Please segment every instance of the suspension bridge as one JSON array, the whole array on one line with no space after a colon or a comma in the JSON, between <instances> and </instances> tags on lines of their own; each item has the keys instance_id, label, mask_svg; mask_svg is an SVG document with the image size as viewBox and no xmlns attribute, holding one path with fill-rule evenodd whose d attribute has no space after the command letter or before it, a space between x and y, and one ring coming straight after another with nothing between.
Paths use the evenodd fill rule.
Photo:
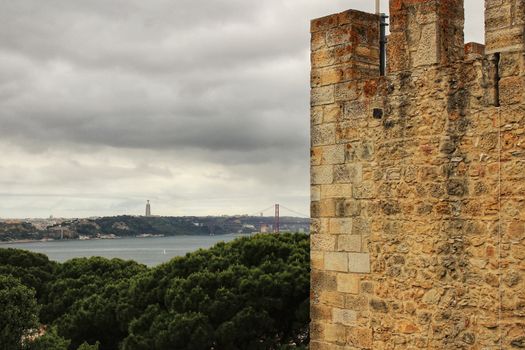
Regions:
<instances>
[{"instance_id":1,"label":"suspension bridge","mask_svg":"<svg viewBox=\"0 0 525 350\"><path fill-rule=\"evenodd\" d=\"M280 219L282 211L301 217L309 219L310 215L291 209L281 204L274 204L262 210L256 212L249 216L271 216L264 214L270 212L271 215L272 211L274 216L273 231L275 233L280 233Z\"/></svg>"}]
</instances>

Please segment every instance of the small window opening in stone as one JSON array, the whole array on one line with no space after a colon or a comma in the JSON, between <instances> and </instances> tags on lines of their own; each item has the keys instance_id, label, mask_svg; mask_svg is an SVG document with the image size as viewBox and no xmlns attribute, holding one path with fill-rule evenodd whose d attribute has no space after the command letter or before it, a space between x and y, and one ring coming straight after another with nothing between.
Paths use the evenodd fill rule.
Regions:
<instances>
[{"instance_id":1,"label":"small window opening in stone","mask_svg":"<svg viewBox=\"0 0 525 350\"><path fill-rule=\"evenodd\" d=\"M376 119L381 119L383 116L383 110L379 108L374 108L373 111L373 118Z\"/></svg>"}]
</instances>

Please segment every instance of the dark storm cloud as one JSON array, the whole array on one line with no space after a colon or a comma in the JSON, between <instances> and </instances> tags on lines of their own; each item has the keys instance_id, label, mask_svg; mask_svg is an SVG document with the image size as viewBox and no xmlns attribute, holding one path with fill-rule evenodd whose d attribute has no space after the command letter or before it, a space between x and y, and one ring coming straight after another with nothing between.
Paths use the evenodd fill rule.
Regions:
<instances>
[{"instance_id":1,"label":"dark storm cloud","mask_svg":"<svg viewBox=\"0 0 525 350\"><path fill-rule=\"evenodd\" d=\"M286 17L296 12L285 9L284 18L272 14L270 5L235 1L193 2L118 2L83 2L78 5L68 1L56 1L42 5L36 2L20 1L5 4L0 19L6 29L0 33L0 55L7 64L1 77L0 96L3 104L1 133L4 137L31 140L40 145L54 145L66 142L124 147L158 149L186 147L212 149L241 149L248 151L263 147L297 148L305 144L306 130L298 133L296 126L299 118L306 119L306 106L301 106L307 96L306 73L304 19L302 25L290 30Z\"/></svg>"},{"instance_id":2,"label":"dark storm cloud","mask_svg":"<svg viewBox=\"0 0 525 350\"><path fill-rule=\"evenodd\" d=\"M297 148L305 144L306 130L297 131L297 126L305 127L307 90L307 31L308 19L322 9L321 4L308 4L304 1L270 1L262 2L227 0L203 1L73 1L57 0L44 2L20 0L1 3L0 60L3 64L0 77L0 90L2 126L0 136L30 139L40 144L54 144L61 142L96 144L118 147L163 148L187 146L215 149L243 149L247 151L263 147ZM355 7L362 7L365 1L356 1Z\"/></svg>"}]
</instances>

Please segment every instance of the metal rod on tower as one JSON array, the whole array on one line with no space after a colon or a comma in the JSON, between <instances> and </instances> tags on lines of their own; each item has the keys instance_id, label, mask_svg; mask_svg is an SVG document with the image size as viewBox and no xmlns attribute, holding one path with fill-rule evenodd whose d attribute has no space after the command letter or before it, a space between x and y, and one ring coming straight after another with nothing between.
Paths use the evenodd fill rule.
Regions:
<instances>
[{"instance_id":1,"label":"metal rod on tower","mask_svg":"<svg viewBox=\"0 0 525 350\"><path fill-rule=\"evenodd\" d=\"M379 15L380 13L380 0L376 0L376 6L375 4L376 10L376 15Z\"/></svg>"},{"instance_id":2,"label":"metal rod on tower","mask_svg":"<svg viewBox=\"0 0 525 350\"><path fill-rule=\"evenodd\" d=\"M387 43L386 32L386 28L388 25L387 20L388 16L386 14L382 13L380 15L380 74L381 76L385 76L386 72L386 49Z\"/></svg>"},{"instance_id":3,"label":"metal rod on tower","mask_svg":"<svg viewBox=\"0 0 525 350\"><path fill-rule=\"evenodd\" d=\"M278 233L280 232L280 228L279 226L280 224L279 219L280 221L279 214L279 204L275 204L275 209L274 226L274 233Z\"/></svg>"}]
</instances>

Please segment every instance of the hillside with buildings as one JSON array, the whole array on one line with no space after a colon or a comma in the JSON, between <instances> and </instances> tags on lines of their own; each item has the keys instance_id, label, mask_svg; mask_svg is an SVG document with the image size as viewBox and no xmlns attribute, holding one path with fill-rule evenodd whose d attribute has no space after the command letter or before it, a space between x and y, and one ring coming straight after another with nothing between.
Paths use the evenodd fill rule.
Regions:
<instances>
[{"instance_id":1,"label":"hillside with buildings","mask_svg":"<svg viewBox=\"0 0 525 350\"><path fill-rule=\"evenodd\" d=\"M208 216L204 217L186 216L179 217L159 216L125 216L102 217L98 218L60 219L55 218L45 219L8 220L0 221L0 241L40 240L53 239L85 239L129 237L168 236L183 235L216 235L234 233L252 233L261 232L265 233L274 232L274 217L238 216ZM309 232L309 219L294 217L280 217L280 231L289 232Z\"/></svg>"}]
</instances>

